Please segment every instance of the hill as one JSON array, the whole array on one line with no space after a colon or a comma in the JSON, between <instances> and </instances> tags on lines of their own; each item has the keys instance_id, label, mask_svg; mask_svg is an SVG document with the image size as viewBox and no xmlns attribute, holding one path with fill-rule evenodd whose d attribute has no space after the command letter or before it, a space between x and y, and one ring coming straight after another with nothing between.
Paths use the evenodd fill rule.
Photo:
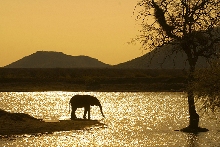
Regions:
<instances>
[{"instance_id":1,"label":"hill","mask_svg":"<svg viewBox=\"0 0 220 147\"><path fill-rule=\"evenodd\" d=\"M189 67L188 63L187 58L184 52L178 51L179 52L174 52L172 47L170 46L172 45L167 45L160 48L157 48L146 54L140 57L134 59L114 66L116 68L123 68L142 69L188 69ZM196 67L199 68L207 67L208 65L206 59L201 57L198 60Z\"/></svg>"},{"instance_id":2,"label":"hill","mask_svg":"<svg viewBox=\"0 0 220 147\"><path fill-rule=\"evenodd\" d=\"M112 66L104 63L96 59L86 56L75 56L67 55L61 52L43 51L37 51L37 52L25 57L6 66L4 67L7 68L109 68L111 67L119 69L188 69L189 67L188 63L187 58L184 52L178 51L180 52L174 52L172 47L169 45L167 45L160 48L157 48L146 54L140 57L138 57L129 61ZM197 68L203 68L208 66L208 64L205 58L199 58L198 62L197 63Z\"/></svg>"},{"instance_id":3,"label":"hill","mask_svg":"<svg viewBox=\"0 0 220 147\"><path fill-rule=\"evenodd\" d=\"M100 61L96 59L86 56L75 56L67 55L61 52L45 51L37 51L37 52L25 57L6 66L4 67L7 68L102 68L111 67L111 66Z\"/></svg>"}]
</instances>

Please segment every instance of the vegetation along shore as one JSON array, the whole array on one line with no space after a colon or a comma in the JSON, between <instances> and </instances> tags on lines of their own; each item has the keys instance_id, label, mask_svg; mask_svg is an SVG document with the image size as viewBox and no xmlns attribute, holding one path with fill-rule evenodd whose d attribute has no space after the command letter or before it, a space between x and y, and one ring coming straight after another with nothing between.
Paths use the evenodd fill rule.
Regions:
<instances>
[{"instance_id":1,"label":"vegetation along shore","mask_svg":"<svg viewBox=\"0 0 220 147\"><path fill-rule=\"evenodd\" d=\"M120 69L113 69L109 68L103 69L89 69L55 68L48 69L24 68L0 68L0 91L5 92L9 92L16 91L14 92L31 91L94 91L114 91L112 92L121 91L180 91L184 91L186 84L186 76L187 74L185 70L177 69L172 70L170 69Z\"/></svg>"}]
</instances>

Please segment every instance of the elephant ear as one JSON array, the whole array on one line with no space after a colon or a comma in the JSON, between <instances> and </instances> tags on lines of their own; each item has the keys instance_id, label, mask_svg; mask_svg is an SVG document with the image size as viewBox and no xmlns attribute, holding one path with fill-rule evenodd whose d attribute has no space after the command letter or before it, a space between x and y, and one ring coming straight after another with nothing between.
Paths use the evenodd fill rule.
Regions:
<instances>
[{"instance_id":1,"label":"elephant ear","mask_svg":"<svg viewBox=\"0 0 220 147\"><path fill-rule=\"evenodd\" d=\"M100 105L100 101L95 97L91 96L88 98L90 98L89 102L91 106L95 106L93 105L99 106Z\"/></svg>"}]
</instances>

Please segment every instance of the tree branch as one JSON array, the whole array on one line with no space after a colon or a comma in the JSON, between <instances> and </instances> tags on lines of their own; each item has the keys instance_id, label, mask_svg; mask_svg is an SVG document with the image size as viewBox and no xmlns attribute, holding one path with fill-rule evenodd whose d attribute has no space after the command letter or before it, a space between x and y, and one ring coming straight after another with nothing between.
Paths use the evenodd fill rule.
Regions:
<instances>
[{"instance_id":1,"label":"tree branch","mask_svg":"<svg viewBox=\"0 0 220 147\"><path fill-rule=\"evenodd\" d=\"M162 28L170 38L180 39L179 38L179 37L173 34L172 31L176 28L173 26L171 26L167 24L164 14L166 13L153 1L155 0L152 0L152 5L154 9L155 18L156 18L158 23L159 23Z\"/></svg>"}]
</instances>

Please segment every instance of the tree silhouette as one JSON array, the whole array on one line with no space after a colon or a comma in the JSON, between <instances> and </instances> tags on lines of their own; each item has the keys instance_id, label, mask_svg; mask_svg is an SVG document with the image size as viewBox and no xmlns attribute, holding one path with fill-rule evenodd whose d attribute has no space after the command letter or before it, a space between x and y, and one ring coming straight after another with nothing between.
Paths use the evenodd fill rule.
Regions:
<instances>
[{"instance_id":1,"label":"tree silhouette","mask_svg":"<svg viewBox=\"0 0 220 147\"><path fill-rule=\"evenodd\" d=\"M142 33L135 39L141 42L143 48L151 50L168 44L172 45L172 50L176 52L183 51L187 55L187 59L189 66L188 84L190 85L194 82L194 77L195 67L199 57L204 57L209 60L216 57L219 53L220 33L220 0L156 0L158 1L150 0L142 0L137 4L136 9L138 12L137 19L141 20L142 28L140 31ZM196 111L194 99L194 94L193 90L189 88L187 91L188 97L189 114L190 116L189 126L181 131L196 132L200 131L204 131L207 129L201 129L199 126L199 116ZM138 10L139 7L142 10Z\"/></svg>"}]
</instances>

